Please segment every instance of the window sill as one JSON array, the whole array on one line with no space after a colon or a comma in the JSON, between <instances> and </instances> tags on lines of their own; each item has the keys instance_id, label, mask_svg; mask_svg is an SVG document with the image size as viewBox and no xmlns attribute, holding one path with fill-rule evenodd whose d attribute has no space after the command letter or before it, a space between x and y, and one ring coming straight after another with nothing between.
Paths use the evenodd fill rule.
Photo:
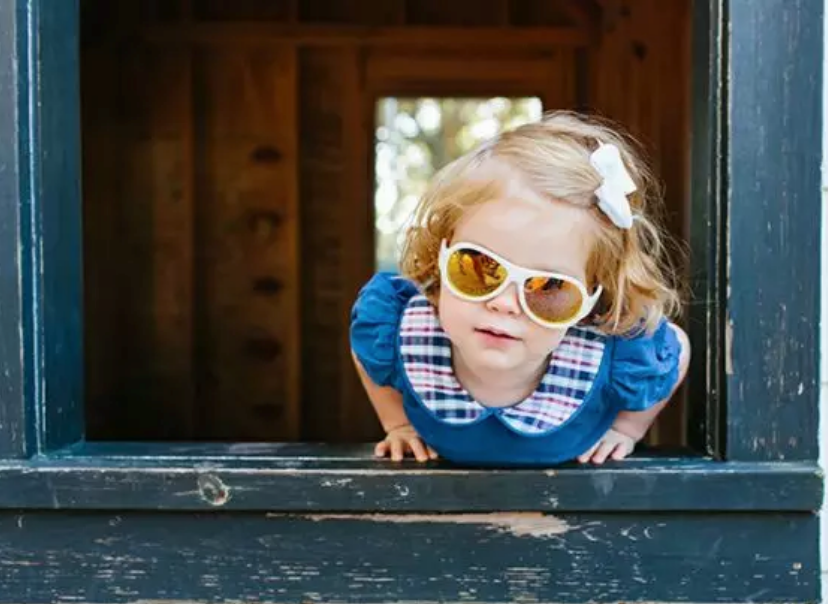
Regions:
<instances>
[{"instance_id":1,"label":"window sill","mask_svg":"<svg viewBox=\"0 0 828 604\"><path fill-rule=\"evenodd\" d=\"M816 463L790 462L723 462L697 457L638 457L598 467L570 465L544 470L480 470L457 468L440 462L420 464L410 461L398 464L371 458L371 446L344 446L296 444L221 444L85 443L79 446L29 460L0 462L0 508L204 510L211 509L304 512L360 511L365 512L477 512L529 511L550 512L635 511L815 511L822 502L822 474Z\"/></svg>"}]
</instances>

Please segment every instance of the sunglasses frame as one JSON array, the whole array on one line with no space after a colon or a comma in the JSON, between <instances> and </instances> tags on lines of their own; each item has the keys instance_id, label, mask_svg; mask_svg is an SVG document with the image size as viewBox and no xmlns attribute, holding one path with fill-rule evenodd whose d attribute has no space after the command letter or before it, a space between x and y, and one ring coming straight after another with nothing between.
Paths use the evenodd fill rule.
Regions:
<instances>
[{"instance_id":1,"label":"sunglasses frame","mask_svg":"<svg viewBox=\"0 0 828 604\"><path fill-rule=\"evenodd\" d=\"M560 273L528 269L515 264L484 247L476 244L461 241L448 246L447 241L442 240L439 258L439 267L442 283L458 298L472 302L486 302L498 296L512 284L516 285L520 305L523 312L536 324L549 329L564 329L576 324L585 318L593 309L603 290L599 284L593 294L589 295L587 288L579 279ZM506 278L493 292L477 297L468 295L459 290L448 277L448 262L453 253L465 249L488 255L506 269ZM554 322L544 321L531 310L526 299L525 284L527 280L534 277L558 279L575 285L582 295L581 308L572 318L562 322Z\"/></svg>"}]
</instances>

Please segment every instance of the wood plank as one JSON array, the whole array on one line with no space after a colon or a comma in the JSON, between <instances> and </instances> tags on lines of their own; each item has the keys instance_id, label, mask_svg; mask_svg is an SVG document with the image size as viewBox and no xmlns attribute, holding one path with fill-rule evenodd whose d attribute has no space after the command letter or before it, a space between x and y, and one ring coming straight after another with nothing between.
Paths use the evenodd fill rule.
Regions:
<instances>
[{"instance_id":1,"label":"wood plank","mask_svg":"<svg viewBox=\"0 0 828 604\"><path fill-rule=\"evenodd\" d=\"M81 120L83 135L83 163L84 325L84 365L86 433L89 438L99 438L117 433L119 429L118 410L128 403L118 395L126 363L123 353L128 348L122 345L126 334L122 329L125 291L122 282L125 257L121 227L121 206L125 151L125 140L119 122L119 86L114 86L121 66L121 53L91 44L82 45L81 89L82 93Z\"/></svg>"},{"instance_id":2,"label":"wood plank","mask_svg":"<svg viewBox=\"0 0 828 604\"><path fill-rule=\"evenodd\" d=\"M194 5L194 17L196 21L216 22L239 21L252 20L282 22L289 23L293 15L293 5L296 0L198 0Z\"/></svg>"},{"instance_id":3,"label":"wood plank","mask_svg":"<svg viewBox=\"0 0 828 604\"><path fill-rule=\"evenodd\" d=\"M544 112L558 109L571 110L576 106L577 101L576 50L563 48L547 53L543 60L547 66L547 72L546 81L542 89L542 99Z\"/></svg>"},{"instance_id":4,"label":"wood plank","mask_svg":"<svg viewBox=\"0 0 828 604\"><path fill-rule=\"evenodd\" d=\"M732 0L729 5L731 24L728 82L730 86L728 166L729 249L728 332L729 351L727 389L727 456L733 459L818 459L820 279L820 215L824 210L820 196L823 113L822 106L823 5L805 0L775 0L758 4L743 0Z\"/></svg>"},{"instance_id":5,"label":"wood plank","mask_svg":"<svg viewBox=\"0 0 828 604\"><path fill-rule=\"evenodd\" d=\"M639 454L623 462L594 467L569 464L547 469L468 469L441 462L419 463L393 463L372 458L372 446L295 443L191 443L187 444L99 442L46 458L0 464L0 507L11 508L153 510L199 510L210 509L315 512L359 511L392 512L493 512L506 511L583 512L612 511L616 512L787 511L811 512L821 506L823 490L821 472L815 463L744 463Z\"/></svg>"},{"instance_id":6,"label":"wood plank","mask_svg":"<svg viewBox=\"0 0 828 604\"><path fill-rule=\"evenodd\" d=\"M202 437L239 440L290 440L298 438L300 365L298 287L298 213L296 185L296 136L295 63L291 49L203 50L197 54L195 87L197 131L196 258L199 403L205 407L199 433Z\"/></svg>"},{"instance_id":7,"label":"wood plank","mask_svg":"<svg viewBox=\"0 0 828 604\"><path fill-rule=\"evenodd\" d=\"M347 229L357 224L352 217L369 199L360 199L349 187L355 177L349 170L359 170L347 156L351 141L345 138L347 121L358 116L345 114L346 102L353 108L354 83L348 79L354 68L343 61L355 55L332 49L306 49L301 51L299 62L299 94L302 110L299 116L298 129L301 146L300 178L303 274L302 282L303 384L303 439L332 442L349 439L348 423L343 423L344 397L343 381L354 370L347 367L347 324L343 319L349 312L351 301L345 294L345 280L355 268L345 265ZM367 169L359 174L367 180Z\"/></svg>"},{"instance_id":8,"label":"wood plank","mask_svg":"<svg viewBox=\"0 0 828 604\"><path fill-rule=\"evenodd\" d=\"M24 289L28 262L24 265L22 252L27 252L31 243L26 241L25 217L21 212L23 199L31 193L28 186L28 155L36 150L21 147L29 140L25 133L30 125L20 105L20 98L27 98L28 71L32 69L25 52L20 56L20 39L27 39L26 24L16 2L0 3L0 131L4 143L0 148L0 223L0 424L0 458L24 457L37 451L37 443L33 429L34 419L33 409L27 405L27 396L30 391L26 378L32 362L30 346L25 341L25 316L32 299Z\"/></svg>"},{"instance_id":9,"label":"wood plank","mask_svg":"<svg viewBox=\"0 0 828 604\"><path fill-rule=\"evenodd\" d=\"M582 30L570 27L536 27L523 29L495 27L475 27L471 28L411 26L399 27L325 26L284 25L278 23L234 22L230 23L198 23L185 27L160 25L143 29L140 34L146 41L159 44L180 44L258 46L269 43L341 47L347 44L378 46L432 49L436 47L457 49L486 46L521 48L535 47L586 46L591 42L590 36Z\"/></svg>"},{"instance_id":10,"label":"wood plank","mask_svg":"<svg viewBox=\"0 0 828 604\"><path fill-rule=\"evenodd\" d=\"M30 278L36 280L31 297L25 296L35 315L27 326L35 343L36 365L32 366L33 391L28 395L31 406L37 405L42 451L65 447L82 439L84 431L83 391L82 294L82 240L80 175L81 171L80 111L78 22L79 9L77 0L55 3L40 0L27 4L26 12L32 16L32 30L28 32L38 59L27 74L29 90L26 106L34 111L33 123L29 123L29 134L36 141L29 151L31 222L27 225L35 234L33 240L23 244L32 261Z\"/></svg>"},{"instance_id":11,"label":"wood plank","mask_svg":"<svg viewBox=\"0 0 828 604\"><path fill-rule=\"evenodd\" d=\"M115 373L108 390L95 389L90 408L95 437L192 439L193 435L192 316L192 170L190 158L189 53L178 49L169 51L136 46L122 56L115 72L104 83L118 82L115 113L101 123L104 130L94 140L110 137L114 140L102 147L89 147L88 167L97 181L96 169L113 162L111 158L100 159L101 153L113 153L114 181L107 185L94 185L89 192L87 213L95 231L109 231L104 240L89 241L94 256L88 259L99 286L113 290L109 302L119 305L108 312L116 314L116 326L91 316L89 328L96 332L115 329L115 336L97 333L92 338L105 338L106 350L99 350L99 365L89 369L97 373ZM166 419L160 425L156 419L162 415Z\"/></svg>"},{"instance_id":12,"label":"wood plank","mask_svg":"<svg viewBox=\"0 0 828 604\"><path fill-rule=\"evenodd\" d=\"M466 96L484 93L488 96L509 95L531 95L540 94L549 89L554 78L565 78L565 62L563 58L571 55L562 48L539 55L483 56L476 53L465 56L447 55L443 53L432 54L388 51L381 49L369 51L365 77L370 91L376 95L393 96L411 95ZM558 56L562 62L558 64Z\"/></svg>"},{"instance_id":13,"label":"wood plank","mask_svg":"<svg viewBox=\"0 0 828 604\"><path fill-rule=\"evenodd\" d=\"M600 7L592 0L513 0L509 1L511 12L511 21L512 25L527 27L550 26L570 26L579 27L595 36L600 22Z\"/></svg>"},{"instance_id":14,"label":"wood plank","mask_svg":"<svg viewBox=\"0 0 828 604\"><path fill-rule=\"evenodd\" d=\"M722 144L727 124L723 109L726 102L726 92L720 84L724 76L720 53L727 27L721 3L697 4L693 6L692 78L693 90L691 107L693 129L692 136L691 203L690 244L693 252L690 286L697 303L689 306L688 325L691 341L695 347L691 362L687 389L694 404L688 406L688 442L697 450L722 457L725 453L724 440L727 416L724 411L726 342L725 327L728 256L725 240L727 207L723 202L728 171L723 158Z\"/></svg>"},{"instance_id":15,"label":"wood plank","mask_svg":"<svg viewBox=\"0 0 828 604\"><path fill-rule=\"evenodd\" d=\"M417 0L406 4L406 22L414 26L461 27L465 28L470 27L502 26L504 13L502 0L454 0L450 3L439 0Z\"/></svg>"},{"instance_id":16,"label":"wood plank","mask_svg":"<svg viewBox=\"0 0 828 604\"><path fill-rule=\"evenodd\" d=\"M10 602L53 602L58 594L71 594L77 601L122 603L139 601L229 601L472 602L609 602L645 600L649 602L737 602L741 601L794 602L819 601L818 517L806 514L659 516L637 514L543 515L530 513L479 515L400 515L129 514L86 514L11 512L0 515L0 545L4 552L4 599ZM425 549L400 547L405 543L422 544Z\"/></svg>"},{"instance_id":17,"label":"wood plank","mask_svg":"<svg viewBox=\"0 0 828 604\"><path fill-rule=\"evenodd\" d=\"M343 122L343 140L347 141L348 149L344 159L343 190L349 193L348 208L342 228L342 265L344 272L342 287L343 304L339 307L340 335L340 373L342 382L339 422L341 432L337 440L349 442L377 441L384 434L372 406L365 398L364 389L355 371L350 351L351 306L361 288L375 271L374 210L373 196L374 188L373 153L374 143L374 104L377 100L367 94L365 76L365 52L360 49L348 49L340 53L340 70L342 81L342 113L347 117Z\"/></svg>"},{"instance_id":18,"label":"wood plank","mask_svg":"<svg viewBox=\"0 0 828 604\"><path fill-rule=\"evenodd\" d=\"M298 18L302 23L313 24L331 24L377 26L397 25L404 22L405 0L302 0L298 6Z\"/></svg>"}]
</instances>

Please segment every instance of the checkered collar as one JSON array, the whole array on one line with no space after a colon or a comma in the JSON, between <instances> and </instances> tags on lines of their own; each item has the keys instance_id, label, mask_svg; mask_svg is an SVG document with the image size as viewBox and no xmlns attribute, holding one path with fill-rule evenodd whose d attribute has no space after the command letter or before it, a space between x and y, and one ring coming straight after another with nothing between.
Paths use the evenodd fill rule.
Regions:
<instances>
[{"instance_id":1,"label":"checkered collar","mask_svg":"<svg viewBox=\"0 0 828 604\"><path fill-rule=\"evenodd\" d=\"M550 432L562 425L580 408L597 377L603 356L605 336L596 331L577 327L570 328L556 350L552 354L548 368L536 391L518 404L503 408L487 407L474 400L455 377L451 360L451 343L441 327L434 308L425 297L418 295L411 299L403 314L400 331L400 350L404 371L412 389L432 415L443 422L456 425L468 425L495 413L511 430L528 435L537 435Z\"/></svg>"}]
</instances>

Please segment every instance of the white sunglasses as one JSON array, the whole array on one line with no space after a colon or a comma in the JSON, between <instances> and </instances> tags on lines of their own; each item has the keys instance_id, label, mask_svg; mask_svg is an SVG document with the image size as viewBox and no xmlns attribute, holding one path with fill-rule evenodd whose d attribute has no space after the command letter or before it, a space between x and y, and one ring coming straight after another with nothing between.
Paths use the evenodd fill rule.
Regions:
<instances>
[{"instance_id":1,"label":"white sunglasses","mask_svg":"<svg viewBox=\"0 0 828 604\"><path fill-rule=\"evenodd\" d=\"M467 301L484 302L492 299L501 294L512 282L516 285L521 308L530 319L541 326L553 329L560 329L574 325L583 319L592 311L602 292L600 285L590 297L585 285L579 279L559 273L533 270L517 266L484 247L472 243L458 242L450 246L443 240L441 246L439 262L442 283L457 297Z\"/></svg>"}]
</instances>

